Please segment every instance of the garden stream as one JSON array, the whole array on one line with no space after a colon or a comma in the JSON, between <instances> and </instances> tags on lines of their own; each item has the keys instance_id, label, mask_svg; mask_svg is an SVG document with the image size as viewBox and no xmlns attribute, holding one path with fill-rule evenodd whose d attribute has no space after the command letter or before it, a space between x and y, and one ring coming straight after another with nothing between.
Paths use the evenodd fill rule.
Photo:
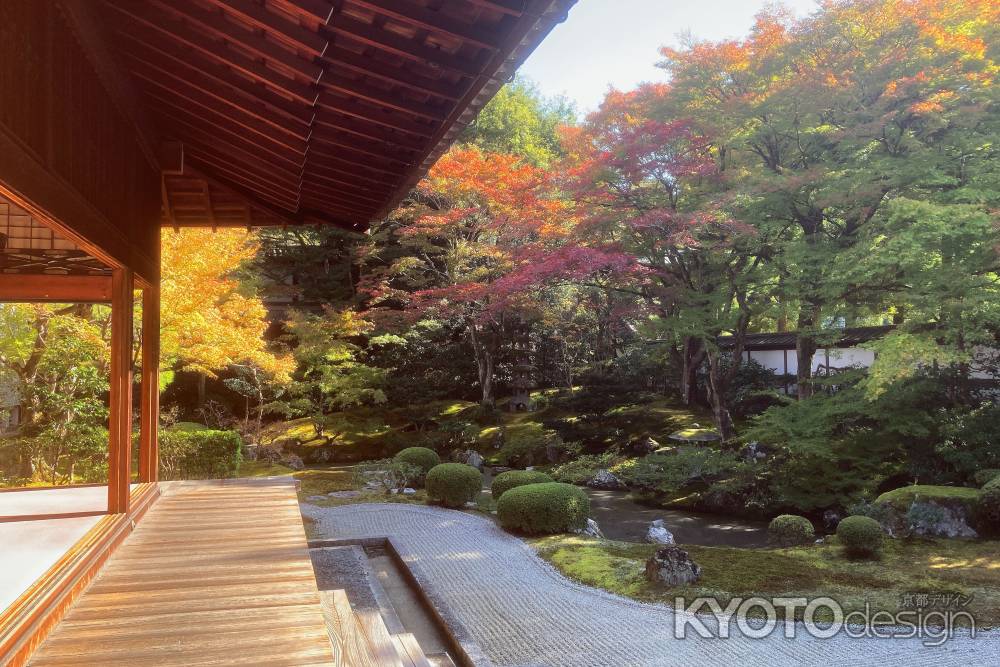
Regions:
<instances>
[{"instance_id":1,"label":"garden stream","mask_svg":"<svg viewBox=\"0 0 1000 667\"><path fill-rule=\"evenodd\" d=\"M591 500L591 513L606 538L613 540L633 542L644 542L649 525L653 520L662 519L678 544L686 544L750 548L767 546L767 522L757 521L714 514L659 508L640 504L631 499L627 491L604 490L585 488ZM484 477L485 490L489 490L493 475L487 467Z\"/></svg>"}]
</instances>

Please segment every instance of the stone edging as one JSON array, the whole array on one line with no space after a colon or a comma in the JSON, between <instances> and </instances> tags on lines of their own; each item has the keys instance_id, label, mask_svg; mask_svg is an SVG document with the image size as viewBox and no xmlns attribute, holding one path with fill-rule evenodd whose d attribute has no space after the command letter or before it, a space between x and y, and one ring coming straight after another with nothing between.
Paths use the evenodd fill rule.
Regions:
<instances>
[{"instance_id":1,"label":"stone edging","mask_svg":"<svg viewBox=\"0 0 1000 667\"><path fill-rule=\"evenodd\" d=\"M406 560L402 555L391 537L329 539L308 541L309 549L329 547L356 546L385 549L401 571L447 640L459 667L493 667L492 663L472 636L435 588L431 580L424 572L419 563Z\"/></svg>"}]
</instances>

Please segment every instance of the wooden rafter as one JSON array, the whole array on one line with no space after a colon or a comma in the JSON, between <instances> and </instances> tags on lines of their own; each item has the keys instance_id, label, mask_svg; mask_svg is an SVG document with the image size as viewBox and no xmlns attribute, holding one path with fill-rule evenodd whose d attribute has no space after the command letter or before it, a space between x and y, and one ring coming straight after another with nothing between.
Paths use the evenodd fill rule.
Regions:
<instances>
[{"instance_id":1,"label":"wooden rafter","mask_svg":"<svg viewBox=\"0 0 1000 667\"><path fill-rule=\"evenodd\" d=\"M195 196L181 188L165 195L164 220L178 224L252 225L280 217L292 225L308 220L362 227L400 199L514 67L516 63L564 14L571 0L207 0L99 0L117 52L162 140L182 143L191 165L256 206L242 209L224 198L218 205L215 190ZM276 215L252 213L270 208Z\"/></svg>"}]
</instances>

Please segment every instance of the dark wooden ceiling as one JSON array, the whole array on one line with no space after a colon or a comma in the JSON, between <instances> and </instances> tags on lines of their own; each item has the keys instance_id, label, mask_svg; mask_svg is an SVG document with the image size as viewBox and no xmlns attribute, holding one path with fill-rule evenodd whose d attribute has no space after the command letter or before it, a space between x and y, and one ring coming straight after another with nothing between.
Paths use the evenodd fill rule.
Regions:
<instances>
[{"instance_id":1,"label":"dark wooden ceiling","mask_svg":"<svg viewBox=\"0 0 1000 667\"><path fill-rule=\"evenodd\" d=\"M140 105L161 139L183 143L185 173L164 178L164 225L230 225L329 223L360 230L392 209L555 24L564 19L573 0L164 0L104 0L100 15L113 53L142 101Z\"/></svg>"}]
</instances>

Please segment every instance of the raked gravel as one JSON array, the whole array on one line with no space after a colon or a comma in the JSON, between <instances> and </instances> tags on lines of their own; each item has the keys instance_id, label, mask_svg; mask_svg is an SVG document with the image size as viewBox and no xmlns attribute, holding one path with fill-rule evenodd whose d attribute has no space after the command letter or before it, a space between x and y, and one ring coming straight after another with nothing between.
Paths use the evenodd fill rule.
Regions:
<instances>
[{"instance_id":1,"label":"raked gravel","mask_svg":"<svg viewBox=\"0 0 1000 667\"><path fill-rule=\"evenodd\" d=\"M315 519L318 534L325 538L392 537L404 559L420 562L423 572L493 662L497 666L606 667L733 665L762 666L856 666L860 665L957 667L1000 665L1000 632L980 632L973 640L966 632L938 647L924 647L919 639L853 639L840 634L828 640L810 637L799 624L795 639L786 639L780 629L763 639L752 639L741 634L733 622L730 639L700 638L689 630L684 640L673 637L675 611L667 606L641 603L569 581L537 556L529 546L484 517L446 509L398 504L363 504L326 508L302 503L303 514Z\"/></svg>"}]
</instances>

